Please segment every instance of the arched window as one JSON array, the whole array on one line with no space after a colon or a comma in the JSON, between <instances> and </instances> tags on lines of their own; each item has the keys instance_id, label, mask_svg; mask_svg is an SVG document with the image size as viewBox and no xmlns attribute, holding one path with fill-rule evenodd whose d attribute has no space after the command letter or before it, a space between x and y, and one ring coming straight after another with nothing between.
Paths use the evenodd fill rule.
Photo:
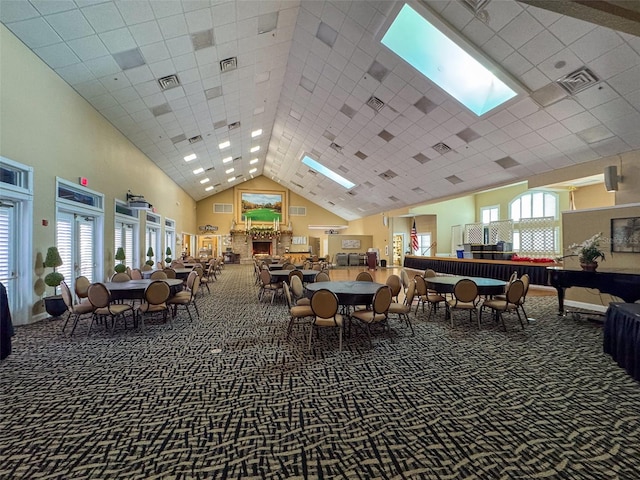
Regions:
<instances>
[{"instance_id":1,"label":"arched window","mask_svg":"<svg viewBox=\"0 0 640 480\"><path fill-rule=\"evenodd\" d=\"M552 256L558 253L559 237L559 226L558 197L555 193L543 191L533 191L522 194L514 199L509 205L509 212L510 218L514 223L513 250L523 255L541 256L546 255Z\"/></svg>"}]
</instances>

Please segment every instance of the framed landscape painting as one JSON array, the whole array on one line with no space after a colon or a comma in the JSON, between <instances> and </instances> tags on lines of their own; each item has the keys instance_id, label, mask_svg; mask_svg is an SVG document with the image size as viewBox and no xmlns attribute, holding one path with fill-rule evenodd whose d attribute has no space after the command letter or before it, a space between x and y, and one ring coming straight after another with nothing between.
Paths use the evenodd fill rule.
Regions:
<instances>
[{"instance_id":1,"label":"framed landscape painting","mask_svg":"<svg viewBox=\"0 0 640 480\"><path fill-rule=\"evenodd\" d=\"M240 191L240 210L241 216L240 221L245 223L248 219L253 223L271 223L275 221L284 222L284 212L286 211L285 198L285 191Z\"/></svg>"}]
</instances>

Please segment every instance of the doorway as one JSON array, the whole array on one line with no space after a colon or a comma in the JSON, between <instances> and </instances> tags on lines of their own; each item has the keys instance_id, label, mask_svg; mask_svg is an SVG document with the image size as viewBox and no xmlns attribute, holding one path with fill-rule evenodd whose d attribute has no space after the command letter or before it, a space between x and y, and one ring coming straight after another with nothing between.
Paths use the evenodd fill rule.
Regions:
<instances>
[{"instance_id":1,"label":"doorway","mask_svg":"<svg viewBox=\"0 0 640 480\"><path fill-rule=\"evenodd\" d=\"M403 247L405 244L404 237L405 239L405 233L394 233L393 238L393 256L392 261L394 266L402 266L403 258Z\"/></svg>"}]
</instances>

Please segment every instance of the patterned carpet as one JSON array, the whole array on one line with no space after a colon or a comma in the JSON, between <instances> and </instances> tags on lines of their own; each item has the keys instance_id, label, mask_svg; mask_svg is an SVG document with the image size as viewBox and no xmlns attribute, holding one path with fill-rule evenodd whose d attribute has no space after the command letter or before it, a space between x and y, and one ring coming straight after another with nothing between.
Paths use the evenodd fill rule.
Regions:
<instances>
[{"instance_id":1,"label":"patterned carpet","mask_svg":"<svg viewBox=\"0 0 640 480\"><path fill-rule=\"evenodd\" d=\"M98 330L88 338L83 324L71 339L59 333L63 322L56 320L16 328L12 355L0 364L0 478L57 479L241 478L442 479L640 479L640 386L602 352L602 328L598 323L555 316L555 297L528 298L528 314L537 319L521 331L515 319L508 319L508 333L485 320L482 331L461 321L454 329L440 317L428 321L420 312L415 320L415 337L396 321L391 337L376 335L371 349L365 338L346 339L344 352L339 352L337 335L323 331L310 354L306 350L306 328L301 326L286 340L287 311L283 305L259 304L252 271L249 266L230 265L199 301L201 319L191 322L183 312L175 321L173 331L166 324L148 322L145 333L119 328L113 336Z\"/></svg>"}]
</instances>

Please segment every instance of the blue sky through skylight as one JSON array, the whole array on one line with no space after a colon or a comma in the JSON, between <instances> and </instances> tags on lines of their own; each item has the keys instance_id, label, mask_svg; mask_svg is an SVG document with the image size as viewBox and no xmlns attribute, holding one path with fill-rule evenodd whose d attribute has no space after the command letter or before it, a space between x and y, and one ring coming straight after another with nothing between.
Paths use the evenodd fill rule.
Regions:
<instances>
[{"instance_id":1,"label":"blue sky through skylight","mask_svg":"<svg viewBox=\"0 0 640 480\"><path fill-rule=\"evenodd\" d=\"M391 50L456 99L477 115L480 116L516 96L517 92L512 89L452 40L434 26L409 5L405 4L382 38L381 43Z\"/></svg>"},{"instance_id":2,"label":"blue sky through skylight","mask_svg":"<svg viewBox=\"0 0 640 480\"><path fill-rule=\"evenodd\" d=\"M302 159L302 163L317 171L319 173L336 182L345 188L349 189L355 186L355 184L316 161L306 155Z\"/></svg>"}]
</instances>

